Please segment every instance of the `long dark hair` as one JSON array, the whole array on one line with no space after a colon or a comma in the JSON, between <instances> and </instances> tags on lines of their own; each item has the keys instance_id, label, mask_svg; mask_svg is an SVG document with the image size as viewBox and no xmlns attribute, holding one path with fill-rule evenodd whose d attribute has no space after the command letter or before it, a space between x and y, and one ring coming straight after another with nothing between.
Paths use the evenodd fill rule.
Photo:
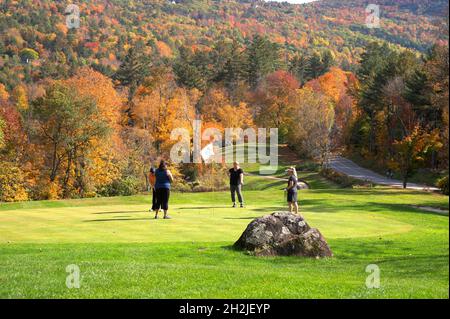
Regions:
<instances>
[{"instance_id":1,"label":"long dark hair","mask_svg":"<svg viewBox=\"0 0 450 319\"><path fill-rule=\"evenodd\" d=\"M162 170L167 170L167 165L165 160L161 160L159 165L159 169Z\"/></svg>"}]
</instances>

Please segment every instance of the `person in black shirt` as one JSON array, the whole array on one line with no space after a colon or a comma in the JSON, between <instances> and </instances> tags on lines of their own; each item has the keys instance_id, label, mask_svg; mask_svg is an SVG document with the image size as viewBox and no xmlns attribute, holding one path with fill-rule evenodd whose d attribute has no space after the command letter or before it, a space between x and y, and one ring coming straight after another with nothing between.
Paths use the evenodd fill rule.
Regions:
<instances>
[{"instance_id":1,"label":"person in black shirt","mask_svg":"<svg viewBox=\"0 0 450 319\"><path fill-rule=\"evenodd\" d=\"M244 205L242 193L242 187L244 184L244 173L242 169L240 167L238 162L234 162L233 164L233 168L229 170L231 198L233 203L233 207L236 207L236 194L237 192L239 203L240 201L240 207L244 207Z\"/></svg>"},{"instance_id":2,"label":"person in black shirt","mask_svg":"<svg viewBox=\"0 0 450 319\"><path fill-rule=\"evenodd\" d=\"M289 210L290 212L294 212L295 214L299 214L298 200L298 191L297 187L298 183L297 173L295 167L290 167L287 171L289 177L288 182L288 187L286 188L287 194L287 201L289 206Z\"/></svg>"}]
</instances>

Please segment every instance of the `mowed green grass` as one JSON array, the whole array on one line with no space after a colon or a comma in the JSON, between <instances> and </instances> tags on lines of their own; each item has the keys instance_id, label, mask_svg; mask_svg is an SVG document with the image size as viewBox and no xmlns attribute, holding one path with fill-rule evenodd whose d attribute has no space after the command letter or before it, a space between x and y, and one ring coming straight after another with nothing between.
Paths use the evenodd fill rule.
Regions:
<instances>
[{"instance_id":1,"label":"mowed green grass","mask_svg":"<svg viewBox=\"0 0 450 319\"><path fill-rule=\"evenodd\" d=\"M414 205L448 208L448 197L436 194L379 188L354 190L326 188L302 191L300 197L302 212L311 226L319 228L329 243L335 256L327 259L312 259L293 257L258 258L230 248L253 218L284 208L283 182L259 177L248 176L245 196L248 207L231 209L228 192L186 194L176 193L172 195L171 208L172 220L154 220L148 210L150 197L145 195L126 197L0 204L0 298L448 298L449 280L449 249L448 216L426 212L410 207ZM66 267L72 264L78 265L81 272L81 288L69 290L66 285ZM380 267L381 285L380 289L367 289L365 283L368 274L364 271L370 263ZM322 181L315 181L316 185L331 187Z\"/></svg>"}]
</instances>

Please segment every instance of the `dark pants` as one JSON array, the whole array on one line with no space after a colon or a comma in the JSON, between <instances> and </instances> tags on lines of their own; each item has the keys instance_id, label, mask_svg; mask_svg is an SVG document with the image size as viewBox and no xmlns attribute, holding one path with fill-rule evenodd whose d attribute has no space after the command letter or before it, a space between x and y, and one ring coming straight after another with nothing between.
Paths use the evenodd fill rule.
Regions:
<instances>
[{"instance_id":1,"label":"dark pants","mask_svg":"<svg viewBox=\"0 0 450 319\"><path fill-rule=\"evenodd\" d=\"M157 200L156 196L156 192L155 188L152 187L152 210L156 210L156 204Z\"/></svg>"},{"instance_id":2,"label":"dark pants","mask_svg":"<svg viewBox=\"0 0 450 319\"><path fill-rule=\"evenodd\" d=\"M233 203L237 202L236 201L236 197L235 195L237 192L239 202L242 204L243 202L242 189L242 185L230 185L231 197Z\"/></svg>"},{"instance_id":3,"label":"dark pants","mask_svg":"<svg viewBox=\"0 0 450 319\"><path fill-rule=\"evenodd\" d=\"M168 211L168 205L170 194L170 189L164 188L159 188L157 189L156 190L156 199L155 210L157 210L161 209L166 211L167 209Z\"/></svg>"}]
</instances>

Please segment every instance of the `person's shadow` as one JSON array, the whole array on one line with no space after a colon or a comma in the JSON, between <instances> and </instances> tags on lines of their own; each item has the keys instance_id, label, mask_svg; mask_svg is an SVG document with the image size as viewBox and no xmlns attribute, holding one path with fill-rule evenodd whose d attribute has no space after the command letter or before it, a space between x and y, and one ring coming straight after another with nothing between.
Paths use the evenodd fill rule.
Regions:
<instances>
[{"instance_id":1,"label":"person's shadow","mask_svg":"<svg viewBox=\"0 0 450 319\"><path fill-rule=\"evenodd\" d=\"M198 207L186 207L176 208L179 210L187 210L204 209L222 209L231 208L231 206L200 206Z\"/></svg>"},{"instance_id":2,"label":"person's shadow","mask_svg":"<svg viewBox=\"0 0 450 319\"><path fill-rule=\"evenodd\" d=\"M91 213L94 215L112 214L124 214L141 213L148 213L148 211L144 211L140 210L141 211L117 211L105 212L101 212Z\"/></svg>"},{"instance_id":3,"label":"person's shadow","mask_svg":"<svg viewBox=\"0 0 450 319\"><path fill-rule=\"evenodd\" d=\"M155 220L154 217L140 218L132 218L126 217L128 218L123 218L119 216L121 218L113 218L101 219L85 220L82 222L106 222L125 221L148 221Z\"/></svg>"}]
</instances>

